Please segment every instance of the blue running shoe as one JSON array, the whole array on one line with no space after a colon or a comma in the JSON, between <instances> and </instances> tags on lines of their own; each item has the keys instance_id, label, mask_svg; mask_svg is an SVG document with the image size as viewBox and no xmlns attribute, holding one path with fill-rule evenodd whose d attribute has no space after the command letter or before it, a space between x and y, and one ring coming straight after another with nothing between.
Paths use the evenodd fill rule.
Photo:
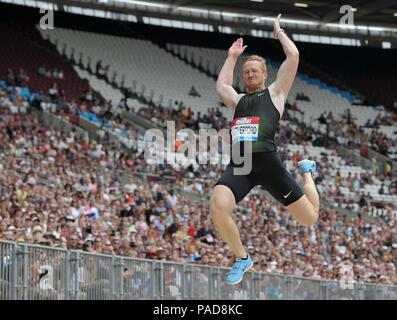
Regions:
<instances>
[{"instance_id":1,"label":"blue running shoe","mask_svg":"<svg viewBox=\"0 0 397 320\"><path fill-rule=\"evenodd\" d=\"M250 256L245 260L241 259L242 258L237 258L230 271L227 277L227 283L231 285L234 285L242 281L244 273L251 269L254 264L254 263Z\"/></svg>"},{"instance_id":2,"label":"blue running shoe","mask_svg":"<svg viewBox=\"0 0 397 320\"><path fill-rule=\"evenodd\" d=\"M300 171L302 175L305 173L309 172L314 173L316 172L316 163L317 162L313 161L306 159L305 159L300 161L299 160L298 164Z\"/></svg>"}]
</instances>

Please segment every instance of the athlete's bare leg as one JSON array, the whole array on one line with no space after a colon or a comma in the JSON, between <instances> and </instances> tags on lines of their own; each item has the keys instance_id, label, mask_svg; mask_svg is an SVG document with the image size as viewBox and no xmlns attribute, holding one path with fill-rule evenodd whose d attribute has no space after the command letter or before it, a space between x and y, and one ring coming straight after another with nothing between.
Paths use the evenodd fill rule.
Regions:
<instances>
[{"instance_id":1,"label":"athlete's bare leg","mask_svg":"<svg viewBox=\"0 0 397 320\"><path fill-rule=\"evenodd\" d=\"M232 214L236 204L234 196L231 190L227 187L223 185L218 185L214 188L212 196L210 200L210 213L217 231L219 232L222 238L231 248L236 257L242 258L246 258L247 254L242 244L239 231L235 223L232 218Z\"/></svg>"},{"instance_id":2,"label":"athlete's bare leg","mask_svg":"<svg viewBox=\"0 0 397 320\"><path fill-rule=\"evenodd\" d=\"M320 205L319 196L314 183L311 172L303 173L303 179L304 183L303 186L303 190L305 195L287 207L289 211L298 222L305 226L310 226L316 223L318 219L319 213L319 209Z\"/></svg>"}]
</instances>

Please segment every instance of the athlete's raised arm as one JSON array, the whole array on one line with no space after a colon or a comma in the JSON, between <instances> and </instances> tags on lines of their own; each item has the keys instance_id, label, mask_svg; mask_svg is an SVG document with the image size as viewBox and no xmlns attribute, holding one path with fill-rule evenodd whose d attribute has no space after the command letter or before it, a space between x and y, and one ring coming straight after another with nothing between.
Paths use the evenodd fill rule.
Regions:
<instances>
[{"instance_id":1,"label":"athlete's raised arm","mask_svg":"<svg viewBox=\"0 0 397 320\"><path fill-rule=\"evenodd\" d=\"M281 65L278 72L276 80L272 85L274 91L276 95L282 97L285 101L291 88L293 82L295 78L299 62L299 52L292 40L291 41L280 26L280 22L281 14L279 14L276 19L274 23L274 28L273 33L275 38L279 40L283 48L286 58L284 62Z\"/></svg>"},{"instance_id":2,"label":"athlete's raised arm","mask_svg":"<svg viewBox=\"0 0 397 320\"><path fill-rule=\"evenodd\" d=\"M238 58L246 48L247 46L243 46L243 39L239 38L231 46L228 51L228 56L219 74L216 85L216 91L219 99L230 109L234 111L237 104L239 100L244 94L237 94L237 93L232 86L233 82L233 72L236 62Z\"/></svg>"}]
</instances>

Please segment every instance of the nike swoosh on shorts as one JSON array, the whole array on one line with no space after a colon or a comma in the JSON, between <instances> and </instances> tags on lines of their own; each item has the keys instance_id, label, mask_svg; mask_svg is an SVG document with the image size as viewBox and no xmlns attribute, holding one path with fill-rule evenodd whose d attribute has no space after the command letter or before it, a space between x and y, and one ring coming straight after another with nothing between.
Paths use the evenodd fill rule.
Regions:
<instances>
[{"instance_id":1,"label":"nike swoosh on shorts","mask_svg":"<svg viewBox=\"0 0 397 320\"><path fill-rule=\"evenodd\" d=\"M292 193L292 189L287 195L284 195L284 198L286 198Z\"/></svg>"}]
</instances>

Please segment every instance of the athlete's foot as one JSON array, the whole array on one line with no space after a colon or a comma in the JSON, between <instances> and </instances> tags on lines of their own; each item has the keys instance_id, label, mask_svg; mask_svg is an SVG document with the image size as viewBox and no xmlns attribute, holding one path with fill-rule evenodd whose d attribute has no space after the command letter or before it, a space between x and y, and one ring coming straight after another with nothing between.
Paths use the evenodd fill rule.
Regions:
<instances>
[{"instance_id":1,"label":"athlete's foot","mask_svg":"<svg viewBox=\"0 0 397 320\"><path fill-rule=\"evenodd\" d=\"M246 259L237 258L230 271L227 277L227 283L231 285L237 284L238 283L242 281L244 273L251 269L254 263L250 256Z\"/></svg>"},{"instance_id":2,"label":"athlete's foot","mask_svg":"<svg viewBox=\"0 0 397 320\"><path fill-rule=\"evenodd\" d=\"M300 161L299 160L298 164L301 174L303 175L304 173L311 172L312 174L316 172L316 163L317 162L313 161L306 159L305 159Z\"/></svg>"}]
</instances>

